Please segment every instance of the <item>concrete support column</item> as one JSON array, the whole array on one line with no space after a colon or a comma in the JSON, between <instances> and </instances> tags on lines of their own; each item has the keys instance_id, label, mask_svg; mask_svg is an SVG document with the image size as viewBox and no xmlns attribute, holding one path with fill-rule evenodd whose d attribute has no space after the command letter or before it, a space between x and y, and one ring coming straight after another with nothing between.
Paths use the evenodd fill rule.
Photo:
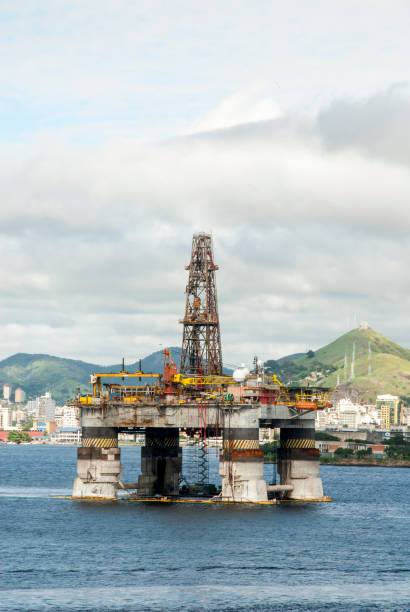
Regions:
<instances>
[{"instance_id":1,"label":"concrete support column","mask_svg":"<svg viewBox=\"0 0 410 612\"><path fill-rule=\"evenodd\" d=\"M310 500L319 499L323 498L322 480L319 476L319 452L315 447L315 428L281 428L281 443L278 453L278 470L281 485L290 485L294 488L288 493L287 497L291 499Z\"/></svg>"},{"instance_id":2,"label":"concrete support column","mask_svg":"<svg viewBox=\"0 0 410 612\"><path fill-rule=\"evenodd\" d=\"M82 447L78 448L77 469L78 476L74 479L73 498L97 498L112 499L117 497L118 483L122 468L120 461L120 450L118 446L118 433L115 428L95 427L82 427Z\"/></svg>"},{"instance_id":3,"label":"concrete support column","mask_svg":"<svg viewBox=\"0 0 410 612\"><path fill-rule=\"evenodd\" d=\"M161 495L174 496L179 495L179 477L182 470L182 452L179 446L179 428L147 428L145 435L145 445L141 450L141 474L138 481L138 495L145 496Z\"/></svg>"},{"instance_id":4,"label":"concrete support column","mask_svg":"<svg viewBox=\"0 0 410 612\"><path fill-rule=\"evenodd\" d=\"M259 446L259 428L237 427L239 428L224 428L223 450L220 456L219 472L222 478L222 499L227 501L244 502L258 502L267 500L267 490L266 483L263 477L263 451Z\"/></svg>"}]
</instances>

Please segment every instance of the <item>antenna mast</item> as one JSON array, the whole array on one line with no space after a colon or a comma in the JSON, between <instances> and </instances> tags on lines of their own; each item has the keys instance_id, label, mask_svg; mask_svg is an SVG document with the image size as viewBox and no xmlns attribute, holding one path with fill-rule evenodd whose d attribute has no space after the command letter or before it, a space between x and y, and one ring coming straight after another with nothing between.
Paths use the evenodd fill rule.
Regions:
<instances>
[{"instance_id":1,"label":"antenna mast","mask_svg":"<svg viewBox=\"0 0 410 612\"><path fill-rule=\"evenodd\" d=\"M185 316L180 322L183 326L183 334L180 373L202 375L221 375L223 371L220 330L218 313L215 274L218 267L213 260L212 238L210 234L201 233L193 235L191 258L190 262L186 269L190 271L186 291L186 301Z\"/></svg>"},{"instance_id":2,"label":"antenna mast","mask_svg":"<svg viewBox=\"0 0 410 612\"><path fill-rule=\"evenodd\" d=\"M355 342L353 342L352 353L351 369L350 374L350 380L353 380L355 377Z\"/></svg>"},{"instance_id":3,"label":"antenna mast","mask_svg":"<svg viewBox=\"0 0 410 612\"><path fill-rule=\"evenodd\" d=\"M371 359L372 355L371 350L371 345L369 340L368 345L368 376L371 376L372 374L372 368Z\"/></svg>"}]
</instances>

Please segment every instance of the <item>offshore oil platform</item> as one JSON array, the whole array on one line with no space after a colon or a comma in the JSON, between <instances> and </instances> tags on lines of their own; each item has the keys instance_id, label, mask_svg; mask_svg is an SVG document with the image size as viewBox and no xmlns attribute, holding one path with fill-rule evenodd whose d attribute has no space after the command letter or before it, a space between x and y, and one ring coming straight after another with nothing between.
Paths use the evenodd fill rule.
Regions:
<instances>
[{"instance_id":1,"label":"offshore oil platform","mask_svg":"<svg viewBox=\"0 0 410 612\"><path fill-rule=\"evenodd\" d=\"M202 451L213 438L223 439L219 457L219 471L222 481L222 489L211 501L250 503L269 503L269 499L277 497L288 500L325 501L319 470L319 452L315 447L314 413L328 406L329 389L283 385L275 375L267 376L257 366L251 374L244 366L236 368L232 376L224 375L223 368L215 273L218 267L214 262L211 235L201 232L193 236L186 295L185 316L180 322L183 326L182 352L179 370L169 351L164 350L163 374L125 370L124 361L121 372L95 373L91 376L92 393L78 396L72 403L81 409L82 447L78 448L77 472L72 497L76 499L116 499L119 489L134 489L133 499L175 501L192 497L195 493L183 479L182 452L179 441L181 430L196 438ZM122 467L118 437L119 432L145 433L145 444L141 450L141 473L136 483L124 484L121 480ZM280 428L277 467L281 483L268 485L263 476L264 454L259 441L259 428Z\"/></svg>"}]
</instances>

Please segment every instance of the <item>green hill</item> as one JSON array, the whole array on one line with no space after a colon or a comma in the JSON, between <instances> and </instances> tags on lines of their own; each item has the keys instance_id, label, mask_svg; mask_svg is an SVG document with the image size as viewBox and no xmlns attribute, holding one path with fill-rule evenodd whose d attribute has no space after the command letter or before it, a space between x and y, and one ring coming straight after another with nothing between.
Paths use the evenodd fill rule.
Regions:
<instances>
[{"instance_id":1,"label":"green hill","mask_svg":"<svg viewBox=\"0 0 410 612\"><path fill-rule=\"evenodd\" d=\"M317 350L300 355L286 357L279 360L266 362L269 371L278 373L283 381L308 382L325 386L336 387L338 380L340 391L344 393L355 394L363 401L373 402L378 394L389 393L410 399L410 350L404 348L369 327L368 329L354 329L340 337L333 342ZM351 380L351 367L353 344L355 348L355 357L354 378ZM371 349L371 373L369 376L369 342ZM347 358L347 367L345 372L344 366L345 354Z\"/></svg>"},{"instance_id":2,"label":"green hill","mask_svg":"<svg viewBox=\"0 0 410 612\"><path fill-rule=\"evenodd\" d=\"M61 358L44 354L32 354L18 353L0 362L0 386L6 383L12 384L13 388L21 387L25 392L27 398L33 398L50 391L58 403L63 403L68 399L73 397L79 387L84 392L90 391L91 387L89 383L90 375L94 372L121 371L121 364L103 366L76 360ZM164 357L162 351L158 351L143 359L141 363L143 371L157 373L162 371ZM170 350L173 358L179 365L180 355L180 348L172 347ZM132 364L126 364L126 370L133 371L139 368L139 361Z\"/></svg>"}]
</instances>

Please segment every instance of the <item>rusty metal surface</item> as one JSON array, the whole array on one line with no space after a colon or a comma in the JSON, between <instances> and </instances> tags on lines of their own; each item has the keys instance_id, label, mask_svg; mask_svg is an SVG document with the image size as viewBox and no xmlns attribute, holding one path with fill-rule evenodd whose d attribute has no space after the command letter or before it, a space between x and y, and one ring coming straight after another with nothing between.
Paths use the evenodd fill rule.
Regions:
<instances>
[{"instance_id":1,"label":"rusty metal surface","mask_svg":"<svg viewBox=\"0 0 410 612\"><path fill-rule=\"evenodd\" d=\"M233 449L231 452L232 460L255 458L263 459L264 453L262 449Z\"/></svg>"},{"instance_id":2,"label":"rusty metal surface","mask_svg":"<svg viewBox=\"0 0 410 612\"><path fill-rule=\"evenodd\" d=\"M117 402L103 401L98 404L78 404L81 411L81 427L104 427L139 428L152 427L156 428L171 427L197 430L204 429L221 430L225 428L242 428L257 429L261 427L300 427L305 428L314 427L313 414L299 415L295 418L295 411L287 406L271 406L263 404L233 404L226 406L208 403L160 404L125 403Z\"/></svg>"}]
</instances>

